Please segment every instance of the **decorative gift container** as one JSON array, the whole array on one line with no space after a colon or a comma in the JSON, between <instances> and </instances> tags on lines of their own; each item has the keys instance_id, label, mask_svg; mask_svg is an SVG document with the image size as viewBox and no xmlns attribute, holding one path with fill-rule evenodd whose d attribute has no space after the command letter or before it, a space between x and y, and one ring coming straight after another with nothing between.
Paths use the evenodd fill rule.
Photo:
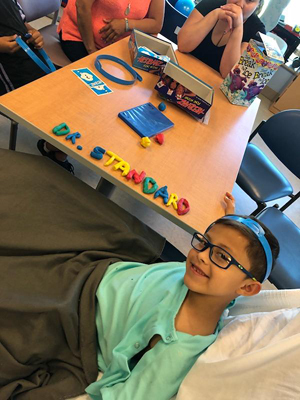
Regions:
<instances>
[{"instance_id":1,"label":"decorative gift container","mask_svg":"<svg viewBox=\"0 0 300 400\"><path fill-rule=\"evenodd\" d=\"M262 39L262 43L251 39L246 49L243 53L238 63L230 72L224 80L220 88L232 104L245 106L249 106L266 85L273 75L284 61L279 48L275 40L269 36L259 33Z\"/></svg>"},{"instance_id":2,"label":"decorative gift container","mask_svg":"<svg viewBox=\"0 0 300 400\"><path fill-rule=\"evenodd\" d=\"M213 88L196 77L184 69L170 61L166 66L163 73L155 87L155 88L163 98L175 104L198 120L203 122L205 116L212 105L214 92Z\"/></svg>"},{"instance_id":3,"label":"decorative gift container","mask_svg":"<svg viewBox=\"0 0 300 400\"><path fill-rule=\"evenodd\" d=\"M132 61L132 65L137 68L150 72L154 74L160 75L164 67L168 61L172 61L177 64L178 63L172 46L171 44L163 40L142 32L138 30L134 29L131 34L128 45Z\"/></svg>"}]
</instances>

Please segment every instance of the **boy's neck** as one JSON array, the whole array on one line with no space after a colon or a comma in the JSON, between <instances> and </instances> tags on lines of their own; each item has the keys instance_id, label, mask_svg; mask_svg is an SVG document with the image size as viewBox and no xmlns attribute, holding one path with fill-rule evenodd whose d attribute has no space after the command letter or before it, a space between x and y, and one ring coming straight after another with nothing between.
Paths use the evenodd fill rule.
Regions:
<instances>
[{"instance_id":1,"label":"boy's neck","mask_svg":"<svg viewBox=\"0 0 300 400\"><path fill-rule=\"evenodd\" d=\"M177 330L194 335L200 335L204 336L206 335L213 334L224 310L233 299L219 297L199 294L189 290L185 299L177 315L175 324Z\"/></svg>"},{"instance_id":2,"label":"boy's neck","mask_svg":"<svg viewBox=\"0 0 300 400\"><path fill-rule=\"evenodd\" d=\"M211 310L212 312L216 312L222 314L225 309L228 305L235 297L231 297L213 296L199 293L188 290L185 301L188 303L191 308L195 308L195 310Z\"/></svg>"}]
</instances>

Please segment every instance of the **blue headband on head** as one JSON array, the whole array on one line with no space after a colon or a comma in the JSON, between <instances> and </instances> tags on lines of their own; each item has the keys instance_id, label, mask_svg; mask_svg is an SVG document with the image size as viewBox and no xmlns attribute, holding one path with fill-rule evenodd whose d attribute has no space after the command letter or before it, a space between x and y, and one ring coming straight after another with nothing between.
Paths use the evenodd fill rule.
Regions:
<instances>
[{"instance_id":1,"label":"blue headband on head","mask_svg":"<svg viewBox=\"0 0 300 400\"><path fill-rule=\"evenodd\" d=\"M251 229L251 230L256 236L260 242L264 250L266 258L267 263L266 272L265 276L263 280L264 281L268 278L271 272L273 259L271 249L269 244L266 238L265 237L265 232L261 225L255 221L249 218L245 218L233 215L229 215L221 218L222 219L229 219L237 221L241 223Z\"/></svg>"}]
</instances>

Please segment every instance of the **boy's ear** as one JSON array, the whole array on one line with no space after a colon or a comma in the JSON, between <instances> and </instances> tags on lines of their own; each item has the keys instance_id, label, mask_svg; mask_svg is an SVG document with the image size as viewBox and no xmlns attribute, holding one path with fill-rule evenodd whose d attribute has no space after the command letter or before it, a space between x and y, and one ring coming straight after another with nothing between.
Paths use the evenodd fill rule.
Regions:
<instances>
[{"instance_id":1,"label":"boy's ear","mask_svg":"<svg viewBox=\"0 0 300 400\"><path fill-rule=\"evenodd\" d=\"M241 287L237 290L237 294L244 296L252 296L257 294L261 291L262 285L260 282L251 280L252 279L247 279Z\"/></svg>"}]
</instances>

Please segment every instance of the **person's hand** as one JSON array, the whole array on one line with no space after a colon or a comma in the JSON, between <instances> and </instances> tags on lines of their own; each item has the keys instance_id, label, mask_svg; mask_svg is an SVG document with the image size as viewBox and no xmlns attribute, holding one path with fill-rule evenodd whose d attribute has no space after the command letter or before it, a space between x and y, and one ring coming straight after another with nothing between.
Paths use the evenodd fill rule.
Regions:
<instances>
[{"instance_id":1,"label":"person's hand","mask_svg":"<svg viewBox=\"0 0 300 400\"><path fill-rule=\"evenodd\" d=\"M29 29L28 32L29 33L31 34L31 38L26 41L28 43L26 44L31 44L33 45L35 49L40 49L43 47L44 43L43 37L39 31L34 29Z\"/></svg>"},{"instance_id":2,"label":"person's hand","mask_svg":"<svg viewBox=\"0 0 300 400\"><path fill-rule=\"evenodd\" d=\"M0 37L0 53L5 53L12 54L19 50L20 48L15 39L17 38L17 34L10 36L4 36Z\"/></svg>"},{"instance_id":3,"label":"person's hand","mask_svg":"<svg viewBox=\"0 0 300 400\"><path fill-rule=\"evenodd\" d=\"M99 33L102 34L102 38L108 43L111 42L116 41L119 36L123 34L126 30L125 19L114 19L110 20L104 19L102 20L107 24L99 30Z\"/></svg>"},{"instance_id":4,"label":"person's hand","mask_svg":"<svg viewBox=\"0 0 300 400\"><path fill-rule=\"evenodd\" d=\"M223 6L220 7L222 11L224 11L228 18L229 17L230 17L232 22L232 27L231 25L230 29L234 29L243 25L243 12L242 8L238 4L232 3L228 3Z\"/></svg>"},{"instance_id":5,"label":"person's hand","mask_svg":"<svg viewBox=\"0 0 300 400\"><path fill-rule=\"evenodd\" d=\"M91 46L90 48L86 48L86 49L89 55L90 54L91 54L97 51L98 51L98 50L95 45Z\"/></svg>"},{"instance_id":6,"label":"person's hand","mask_svg":"<svg viewBox=\"0 0 300 400\"><path fill-rule=\"evenodd\" d=\"M225 207L225 215L232 214L236 213L235 212L235 199L233 195L231 193L227 192L226 193L224 197L224 201L226 206Z\"/></svg>"},{"instance_id":7,"label":"person's hand","mask_svg":"<svg viewBox=\"0 0 300 400\"><path fill-rule=\"evenodd\" d=\"M217 16L217 20L219 21L223 21L224 22L228 24L224 30L224 34L228 32L233 29L232 28L233 24L232 19L229 15L227 15L226 11L221 9L222 8L218 8L212 11L215 12Z\"/></svg>"}]
</instances>

